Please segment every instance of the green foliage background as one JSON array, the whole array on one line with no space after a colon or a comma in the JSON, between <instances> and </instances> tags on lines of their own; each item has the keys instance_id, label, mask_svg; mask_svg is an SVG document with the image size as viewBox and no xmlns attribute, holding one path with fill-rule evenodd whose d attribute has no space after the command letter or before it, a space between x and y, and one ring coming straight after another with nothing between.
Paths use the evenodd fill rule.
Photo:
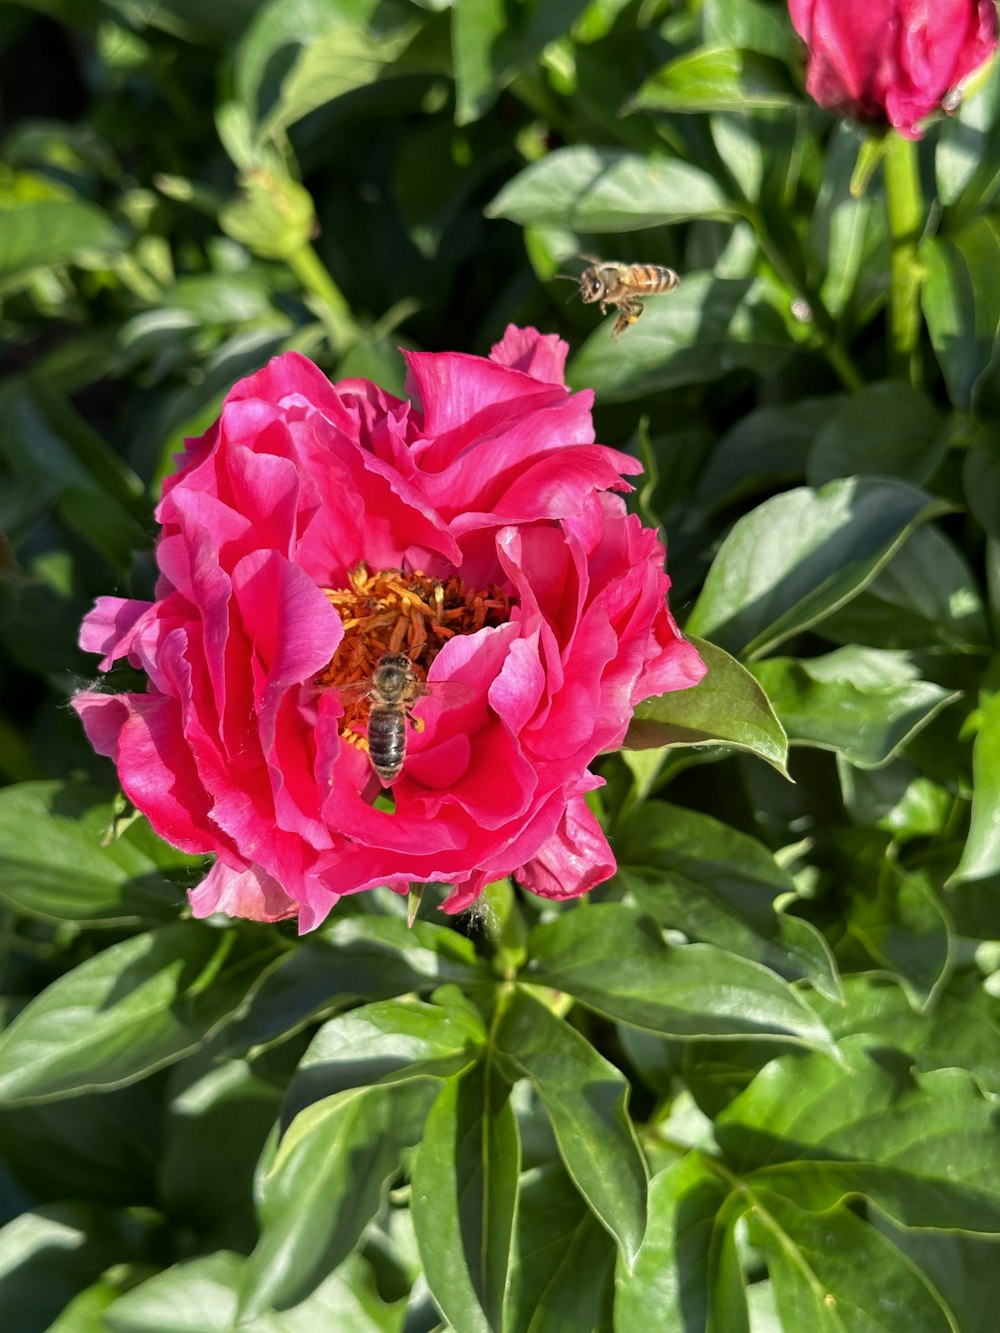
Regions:
<instances>
[{"instance_id":1,"label":"green foliage background","mask_svg":"<svg viewBox=\"0 0 1000 1333\"><path fill-rule=\"evenodd\" d=\"M6 1333L213 1333L230 1327L262 1333L586 1333L993 1329L1000 1273L1000 703L994 654L1000 582L1000 79L994 70L956 117L884 156L804 99L800 51L778 0L239 0L43 0L0 10L4 163L0 180L0 680L0 890L4 1030L0 1036L0 1309ZM646 462L639 509L669 537L674 612L704 643L711 674L698 690L643 705L628 750L603 760L602 812L621 870L586 903L547 904L500 883L472 919L448 921L426 900L411 932L400 899L380 891L345 900L321 931L186 919L184 893L204 867L159 843L117 800L114 772L91 754L65 700L96 668L75 646L79 621L98 593L150 595L156 487L184 437L206 428L232 381L286 347L307 351L333 376L364 375L400 390L399 345L486 351L510 320L560 332L571 343L570 382L596 389L598 436ZM684 281L620 339L558 279L582 254L673 265ZM860 150L868 188L850 191Z\"/></svg>"}]
</instances>

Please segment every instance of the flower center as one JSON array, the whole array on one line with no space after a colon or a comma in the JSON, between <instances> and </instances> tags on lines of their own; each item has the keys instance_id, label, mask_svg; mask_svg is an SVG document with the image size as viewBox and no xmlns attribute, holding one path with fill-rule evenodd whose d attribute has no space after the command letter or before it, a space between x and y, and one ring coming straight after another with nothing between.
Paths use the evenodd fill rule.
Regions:
<instances>
[{"instance_id":1,"label":"flower center","mask_svg":"<svg viewBox=\"0 0 1000 1333\"><path fill-rule=\"evenodd\" d=\"M327 667L317 677L318 686L339 688L368 684L384 653L405 654L423 679L443 645L456 635L473 633L487 626L498 626L508 621L512 604L510 597L493 583L483 590L468 590L460 577L453 574L442 580L416 570L408 573L394 568L371 573L363 562L348 573L348 587L322 589L344 622L344 637ZM345 711L340 727L342 734L354 740L354 724L364 718L368 709L367 692L346 690L343 696Z\"/></svg>"}]
</instances>

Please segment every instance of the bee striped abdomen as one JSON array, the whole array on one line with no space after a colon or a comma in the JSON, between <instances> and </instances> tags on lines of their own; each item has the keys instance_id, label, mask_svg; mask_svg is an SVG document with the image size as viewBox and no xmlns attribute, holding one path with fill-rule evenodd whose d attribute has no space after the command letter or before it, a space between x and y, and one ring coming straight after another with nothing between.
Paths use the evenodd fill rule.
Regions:
<instances>
[{"instance_id":1,"label":"bee striped abdomen","mask_svg":"<svg viewBox=\"0 0 1000 1333\"><path fill-rule=\"evenodd\" d=\"M679 281L678 275L671 268L660 265L651 265L638 264L631 266L625 280L628 285L647 294L660 294L668 292L678 285Z\"/></svg>"},{"instance_id":2,"label":"bee striped abdomen","mask_svg":"<svg viewBox=\"0 0 1000 1333\"><path fill-rule=\"evenodd\" d=\"M406 754L406 714L401 708L373 703L370 709L368 721L368 748L370 761L374 770L383 783L391 782L400 773Z\"/></svg>"}]
</instances>

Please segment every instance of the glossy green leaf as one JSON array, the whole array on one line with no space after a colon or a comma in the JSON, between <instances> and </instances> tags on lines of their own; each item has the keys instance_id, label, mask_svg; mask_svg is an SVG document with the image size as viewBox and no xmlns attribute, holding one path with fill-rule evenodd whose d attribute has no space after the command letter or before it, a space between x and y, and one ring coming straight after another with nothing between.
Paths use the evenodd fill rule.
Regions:
<instances>
[{"instance_id":1,"label":"glossy green leaf","mask_svg":"<svg viewBox=\"0 0 1000 1333\"><path fill-rule=\"evenodd\" d=\"M619 878L637 904L665 928L680 930L692 940L709 943L772 968L791 978L809 977L817 985L837 993L836 968L822 938L807 922L790 918L775 909L775 900L795 894L794 881L762 843L707 815L657 801L648 802L616 827L615 842Z\"/></svg>"},{"instance_id":2,"label":"glossy green leaf","mask_svg":"<svg viewBox=\"0 0 1000 1333\"><path fill-rule=\"evenodd\" d=\"M95 205L77 198L32 200L0 206L0 289L16 286L35 270L63 264L79 263L89 266L106 261L124 248L126 237L105 212Z\"/></svg>"},{"instance_id":3,"label":"glossy green leaf","mask_svg":"<svg viewBox=\"0 0 1000 1333\"><path fill-rule=\"evenodd\" d=\"M921 248L921 259L927 271L921 290L924 315L934 350L946 380L950 399L956 407L967 410L974 406L986 375L993 372L1000 318L1000 232L993 221L985 216L977 218L956 236L928 239Z\"/></svg>"},{"instance_id":4,"label":"glossy green leaf","mask_svg":"<svg viewBox=\"0 0 1000 1333\"><path fill-rule=\"evenodd\" d=\"M717 1277L718 1228L726 1223L719 1216L728 1192L728 1184L706 1164L700 1154L690 1153L655 1175L649 1186L649 1223L633 1274L620 1270L616 1282L615 1333L629 1333L633 1329L667 1327L686 1333L712 1325L712 1287Z\"/></svg>"},{"instance_id":5,"label":"glossy green leaf","mask_svg":"<svg viewBox=\"0 0 1000 1333\"><path fill-rule=\"evenodd\" d=\"M840 1042L844 1065L819 1055L785 1056L771 1062L716 1120L716 1136L730 1167L742 1175L756 1172L769 1187L828 1208L846 1193L862 1194L900 1224L1000 1232L1000 1150L993 1104L965 1070L949 1068L916 1075L907 1060L864 1035Z\"/></svg>"},{"instance_id":6,"label":"glossy green leaf","mask_svg":"<svg viewBox=\"0 0 1000 1333\"><path fill-rule=\"evenodd\" d=\"M515 1241L517 1248L512 1275L509 1323L510 1333L587 1333L607 1327L616 1250L610 1236L586 1206L560 1163L548 1163L525 1172L522 1177Z\"/></svg>"},{"instance_id":7,"label":"glossy green leaf","mask_svg":"<svg viewBox=\"0 0 1000 1333\"><path fill-rule=\"evenodd\" d=\"M251 1000L247 1011L226 1034L227 1046L234 1051L251 1051L275 1042L301 1029L304 1025L357 1001L386 999L411 993L426 994L451 981L468 990L491 983L489 971L478 961L472 941L443 926L418 920L410 930L402 917L372 916L334 919L329 926L306 938L271 971Z\"/></svg>"},{"instance_id":8,"label":"glossy green leaf","mask_svg":"<svg viewBox=\"0 0 1000 1333\"><path fill-rule=\"evenodd\" d=\"M528 993L519 990L504 1008L496 1039L501 1068L509 1079L528 1078L546 1109L565 1167L593 1212L615 1240L627 1268L633 1265L645 1226L646 1196L646 1169L627 1108L627 1084L623 1076L578 1033Z\"/></svg>"},{"instance_id":9,"label":"glossy green leaf","mask_svg":"<svg viewBox=\"0 0 1000 1333\"><path fill-rule=\"evenodd\" d=\"M723 46L700 49L676 58L660 69L636 91L633 108L643 111L702 112L787 107L797 100L786 67L782 62L755 51Z\"/></svg>"},{"instance_id":10,"label":"glossy green leaf","mask_svg":"<svg viewBox=\"0 0 1000 1333\"><path fill-rule=\"evenodd\" d=\"M851 935L862 943L875 962L900 981L914 1008L930 1005L948 978L955 962L956 944L952 925L945 907L924 876L899 873L885 878L876 889L852 901L847 927Z\"/></svg>"},{"instance_id":11,"label":"glossy green leaf","mask_svg":"<svg viewBox=\"0 0 1000 1333\"><path fill-rule=\"evenodd\" d=\"M765 1256L783 1327L809 1329L821 1333L841 1333L846 1328L882 1330L903 1326L935 1333L956 1333L956 1324L932 1286L882 1234L844 1206L822 1214L810 1213L776 1192L762 1191L751 1217L750 1240Z\"/></svg>"},{"instance_id":12,"label":"glossy green leaf","mask_svg":"<svg viewBox=\"0 0 1000 1333\"><path fill-rule=\"evenodd\" d=\"M814 488L838 477L873 475L896 478L919 485L926 483L944 457L948 444L941 416L925 393L902 383L889 382L869 386L848 399L819 430L808 459L807 480Z\"/></svg>"},{"instance_id":13,"label":"glossy green leaf","mask_svg":"<svg viewBox=\"0 0 1000 1333\"><path fill-rule=\"evenodd\" d=\"M176 1264L150 1277L118 1298L104 1316L109 1333L214 1333L233 1326L237 1311L237 1289L244 1260L242 1256L222 1249L214 1253Z\"/></svg>"},{"instance_id":14,"label":"glossy green leaf","mask_svg":"<svg viewBox=\"0 0 1000 1333\"><path fill-rule=\"evenodd\" d=\"M951 878L951 883L980 879L1000 872L1000 692L992 696L981 710L978 729L973 749L973 788L971 824L961 859Z\"/></svg>"},{"instance_id":15,"label":"glossy green leaf","mask_svg":"<svg viewBox=\"0 0 1000 1333\"><path fill-rule=\"evenodd\" d=\"M924 649L935 646L966 651L971 648L980 652L989 649L991 636L979 587L969 564L945 534L932 526L916 529L893 559L858 596L823 622L822 633L836 642L856 641L885 649Z\"/></svg>"},{"instance_id":16,"label":"glossy green leaf","mask_svg":"<svg viewBox=\"0 0 1000 1333\"><path fill-rule=\"evenodd\" d=\"M860 647L846 647L821 657L808 659L775 658L753 665L753 674L767 692L793 744L803 744L836 751L853 764L864 768L881 766L889 762L917 732L961 694L920 678L919 669L908 654Z\"/></svg>"},{"instance_id":17,"label":"glossy green leaf","mask_svg":"<svg viewBox=\"0 0 1000 1333\"><path fill-rule=\"evenodd\" d=\"M708 216L725 216L733 210L709 174L680 160L647 157L616 149L583 146L558 149L527 167L501 190L486 209L487 217L509 219L525 226L549 226L567 228L580 232L623 232Z\"/></svg>"},{"instance_id":18,"label":"glossy green leaf","mask_svg":"<svg viewBox=\"0 0 1000 1333\"><path fill-rule=\"evenodd\" d=\"M413 1168L413 1218L428 1285L437 1303L452 1326L474 1333L487 1333L504 1327L520 1169L520 1145L516 1121L509 1102L510 1087L491 1069L479 1064L460 1077L448 1080L431 1110Z\"/></svg>"},{"instance_id":19,"label":"glossy green leaf","mask_svg":"<svg viewBox=\"0 0 1000 1333\"><path fill-rule=\"evenodd\" d=\"M408 1084L354 1089L311 1105L293 1120L260 1182L260 1240L247 1262L240 1291L240 1319L250 1319L271 1309L286 1310L305 1300L331 1271L358 1246L363 1233L380 1206L387 1183L400 1171L402 1151L419 1140L436 1086L431 1080L414 1079Z\"/></svg>"},{"instance_id":20,"label":"glossy green leaf","mask_svg":"<svg viewBox=\"0 0 1000 1333\"><path fill-rule=\"evenodd\" d=\"M294 1115L316 1100L350 1089L440 1069L442 1076L466 1065L487 1036L479 1013L455 987L436 992L437 1004L424 1004L408 997L406 1002L385 1002L362 1006L322 1025L298 1064L286 1095L286 1115Z\"/></svg>"},{"instance_id":21,"label":"glossy green leaf","mask_svg":"<svg viewBox=\"0 0 1000 1333\"><path fill-rule=\"evenodd\" d=\"M0 790L0 897L10 908L46 920L105 925L135 925L148 918L175 918L184 901L180 890L164 877L143 844L147 840L140 828L133 826L109 842L114 808L104 793L83 784L46 781L15 785Z\"/></svg>"},{"instance_id":22,"label":"glossy green leaf","mask_svg":"<svg viewBox=\"0 0 1000 1333\"><path fill-rule=\"evenodd\" d=\"M0 1101L9 1105L65 1097L92 1090L117 1087L140 1078L198 1048L237 1014L266 968L274 962L274 949L264 941L242 943L238 934L188 922L135 935L100 952L55 981L25 1008L0 1036Z\"/></svg>"},{"instance_id":23,"label":"glossy green leaf","mask_svg":"<svg viewBox=\"0 0 1000 1333\"><path fill-rule=\"evenodd\" d=\"M883 1048L903 1051L910 1066L920 1071L957 1067L967 1069L983 1086L995 1094L1000 1090L1000 1026L992 998L978 987L970 995L942 993L928 1011L918 1013L901 987L869 972L844 978L844 1002L833 1003L825 997L811 996L809 1001L825 1020L838 1041L860 1033L877 1034Z\"/></svg>"},{"instance_id":24,"label":"glossy green leaf","mask_svg":"<svg viewBox=\"0 0 1000 1333\"><path fill-rule=\"evenodd\" d=\"M792 349L783 324L762 285L744 279L718 278L704 272L685 275L677 291L649 300L641 320L615 340L612 335L613 321L610 315L573 358L568 369L568 381L573 388L594 387L605 402L631 401L655 392L718 379L735 370L746 369L764 375L775 373L789 358Z\"/></svg>"},{"instance_id":25,"label":"glossy green leaf","mask_svg":"<svg viewBox=\"0 0 1000 1333\"><path fill-rule=\"evenodd\" d=\"M708 1037L783 1036L810 1044L827 1045L830 1037L793 990L765 967L708 944L669 946L651 918L619 904L600 904L570 911L554 922L536 927L529 939L529 980L569 993L589 1008L619 1022L679 1038ZM727 979L724 988L717 984L720 974Z\"/></svg>"},{"instance_id":26,"label":"glossy green leaf","mask_svg":"<svg viewBox=\"0 0 1000 1333\"><path fill-rule=\"evenodd\" d=\"M772 498L738 521L719 550L686 628L748 657L763 656L792 635L817 624L867 586L917 526L948 507L907 483L879 479L854 478L830 482L816 492L803 487Z\"/></svg>"},{"instance_id":27,"label":"glossy green leaf","mask_svg":"<svg viewBox=\"0 0 1000 1333\"><path fill-rule=\"evenodd\" d=\"M635 709L624 744L627 749L699 746L717 744L756 755L787 776L787 739L765 691L745 667L723 650L704 640L691 637L708 669L701 682L691 689L671 692L642 702Z\"/></svg>"}]
</instances>

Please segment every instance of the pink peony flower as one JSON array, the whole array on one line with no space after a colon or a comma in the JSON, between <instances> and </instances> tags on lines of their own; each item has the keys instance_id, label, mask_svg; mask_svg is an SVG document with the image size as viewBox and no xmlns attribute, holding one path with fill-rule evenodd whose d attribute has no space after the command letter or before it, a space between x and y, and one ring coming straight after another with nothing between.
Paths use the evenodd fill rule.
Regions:
<instances>
[{"instance_id":1,"label":"pink peony flower","mask_svg":"<svg viewBox=\"0 0 1000 1333\"><path fill-rule=\"evenodd\" d=\"M82 626L81 646L103 655L102 670L124 656L149 677L146 694L81 691L73 703L96 750L114 759L126 794L163 838L188 852L216 854L215 865L191 895L194 911L270 920L297 914L302 931L319 925L341 895L385 884L404 894L415 881L449 883L448 912L463 910L491 881L511 873L536 893L560 899L585 892L614 872L614 857L583 797L601 783L587 768L599 753L619 746L637 701L698 682L705 666L669 616L662 544L622 504L623 474L641 470L633 459L593 442L589 393L570 394L562 381L566 347L557 338L511 327L487 359L457 353L408 355L411 401L401 401L361 379L332 384L299 354L283 355L230 391L218 423L189 446L160 503L156 602L101 598ZM416 683L410 705L423 730L407 729L405 761L388 797L366 754L367 683L387 650L408 656Z\"/></svg>"},{"instance_id":2,"label":"pink peony flower","mask_svg":"<svg viewBox=\"0 0 1000 1333\"><path fill-rule=\"evenodd\" d=\"M942 107L945 98L991 55L997 44L997 14L994 0L788 0L792 22L808 48L807 91L823 107L865 122L891 126L908 139L921 138L920 122Z\"/></svg>"}]
</instances>

